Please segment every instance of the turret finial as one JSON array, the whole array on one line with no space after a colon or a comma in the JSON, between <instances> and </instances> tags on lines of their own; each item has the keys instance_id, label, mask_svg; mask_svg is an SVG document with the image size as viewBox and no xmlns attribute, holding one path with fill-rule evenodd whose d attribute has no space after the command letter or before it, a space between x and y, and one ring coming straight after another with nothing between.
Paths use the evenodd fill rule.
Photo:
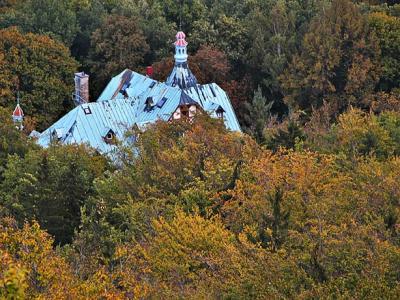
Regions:
<instances>
[{"instance_id":1,"label":"turret finial","mask_svg":"<svg viewBox=\"0 0 400 300\"><path fill-rule=\"evenodd\" d=\"M175 59L176 63L182 63L186 62L188 57L187 52L187 46L188 44L185 39L186 37L185 33L183 31L179 31L176 35L175 50Z\"/></svg>"}]
</instances>

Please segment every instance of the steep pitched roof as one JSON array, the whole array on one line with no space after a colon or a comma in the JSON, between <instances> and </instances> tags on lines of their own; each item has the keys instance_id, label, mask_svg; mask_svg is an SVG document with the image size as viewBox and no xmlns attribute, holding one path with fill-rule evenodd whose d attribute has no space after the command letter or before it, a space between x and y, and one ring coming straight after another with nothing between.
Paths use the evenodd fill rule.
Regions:
<instances>
[{"instance_id":1,"label":"steep pitched roof","mask_svg":"<svg viewBox=\"0 0 400 300\"><path fill-rule=\"evenodd\" d=\"M118 99L118 101L106 101L83 104L77 107L64 116L41 134L38 140L39 144L45 147L49 145L55 139L65 144L70 144L74 143L87 144L96 149L102 153L107 153L113 151L115 146L104 142L104 133L111 129L115 134L118 139L123 140L125 132L135 124L135 117L134 100L130 99Z\"/></svg>"},{"instance_id":2,"label":"steep pitched roof","mask_svg":"<svg viewBox=\"0 0 400 300\"><path fill-rule=\"evenodd\" d=\"M21 108L19 103L18 103L15 108L12 115L14 121L22 121L22 120L24 116L24 114L22 108Z\"/></svg>"},{"instance_id":3,"label":"steep pitched roof","mask_svg":"<svg viewBox=\"0 0 400 300\"><path fill-rule=\"evenodd\" d=\"M170 86L176 87L176 86L182 89L185 89L193 87L197 85L197 80L189 68L187 63L185 62L183 63L176 63L171 73L167 79L166 84Z\"/></svg>"},{"instance_id":4,"label":"steep pitched roof","mask_svg":"<svg viewBox=\"0 0 400 300\"><path fill-rule=\"evenodd\" d=\"M117 139L124 140L124 133L135 125L140 127L158 120L169 120L179 105L188 104L196 104L213 117L217 117L216 112L220 106L224 111L224 122L226 127L234 131L240 131L240 127L230 102L225 92L216 84L201 85L197 84L184 90L176 86L171 86L165 83L161 83L130 70L125 70L112 79L96 102L83 104L75 108L42 133L38 139L38 144L47 147L54 139L66 144L77 143L85 143L103 153L108 153L114 150L115 146L104 141L104 132L113 131ZM152 100L152 105L148 108L148 99Z\"/></svg>"}]
</instances>

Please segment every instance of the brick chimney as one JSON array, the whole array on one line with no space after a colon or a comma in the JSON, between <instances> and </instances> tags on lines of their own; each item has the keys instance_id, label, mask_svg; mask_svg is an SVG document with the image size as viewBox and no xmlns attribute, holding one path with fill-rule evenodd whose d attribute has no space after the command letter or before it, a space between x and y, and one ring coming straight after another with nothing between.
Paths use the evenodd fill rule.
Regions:
<instances>
[{"instance_id":1,"label":"brick chimney","mask_svg":"<svg viewBox=\"0 0 400 300\"><path fill-rule=\"evenodd\" d=\"M75 73L75 80L74 78L75 84L75 92L73 96L74 101L76 105L78 105L89 102L89 75L88 75L83 72L78 72L80 73Z\"/></svg>"}]
</instances>

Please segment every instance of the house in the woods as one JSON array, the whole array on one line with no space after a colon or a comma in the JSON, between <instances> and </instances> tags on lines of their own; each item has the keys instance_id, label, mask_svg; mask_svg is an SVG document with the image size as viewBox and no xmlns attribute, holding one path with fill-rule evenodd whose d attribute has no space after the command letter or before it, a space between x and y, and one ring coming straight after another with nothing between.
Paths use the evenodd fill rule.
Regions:
<instances>
[{"instance_id":1,"label":"house in the woods","mask_svg":"<svg viewBox=\"0 0 400 300\"><path fill-rule=\"evenodd\" d=\"M130 70L125 70L111 80L96 102L89 103L88 89L89 79L85 73L75 73L75 87L74 99L77 105L76 107L38 136L38 143L45 147L54 141L65 144L78 143L85 143L103 153L109 153L115 149L115 139L124 140L126 131L134 126L144 129L146 125L160 120L171 121L183 118L192 118L196 113L203 112L208 113L213 117L223 119L226 127L233 131L241 131L237 118L227 95L217 84L213 83L203 85L199 84L189 68L187 61L187 44L184 32L178 32L176 36L175 49L175 65L166 82L158 82L152 78L152 68L148 67L145 75L139 74Z\"/></svg>"}]
</instances>

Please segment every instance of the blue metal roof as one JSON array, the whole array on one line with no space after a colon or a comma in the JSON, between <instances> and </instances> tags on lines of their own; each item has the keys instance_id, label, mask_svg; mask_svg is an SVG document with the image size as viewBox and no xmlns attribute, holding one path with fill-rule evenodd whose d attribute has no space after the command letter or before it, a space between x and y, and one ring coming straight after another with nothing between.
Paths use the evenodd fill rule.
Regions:
<instances>
[{"instance_id":1,"label":"blue metal roof","mask_svg":"<svg viewBox=\"0 0 400 300\"><path fill-rule=\"evenodd\" d=\"M175 65L171 73L167 79L166 84L170 86L177 86L182 89L186 89L197 85L197 80L189 68L187 62L184 62L180 63L175 63Z\"/></svg>"},{"instance_id":2,"label":"blue metal roof","mask_svg":"<svg viewBox=\"0 0 400 300\"><path fill-rule=\"evenodd\" d=\"M227 128L234 131L241 131L239 124L229 99L225 92L215 83L204 85L200 85L192 80L189 87L182 89L178 84L162 83L132 71L125 70L111 80L96 102L79 105L55 123L41 134L38 139L39 144L46 147L55 139L65 144L78 143L85 143L103 153L109 153L115 150L115 146L105 140L105 135L111 130L119 140L124 140L126 131L136 125L140 127L158 120L169 120L178 107L183 104L195 104L216 118L216 111L220 106L225 112L223 118ZM147 99L153 104L150 108Z\"/></svg>"}]
</instances>

